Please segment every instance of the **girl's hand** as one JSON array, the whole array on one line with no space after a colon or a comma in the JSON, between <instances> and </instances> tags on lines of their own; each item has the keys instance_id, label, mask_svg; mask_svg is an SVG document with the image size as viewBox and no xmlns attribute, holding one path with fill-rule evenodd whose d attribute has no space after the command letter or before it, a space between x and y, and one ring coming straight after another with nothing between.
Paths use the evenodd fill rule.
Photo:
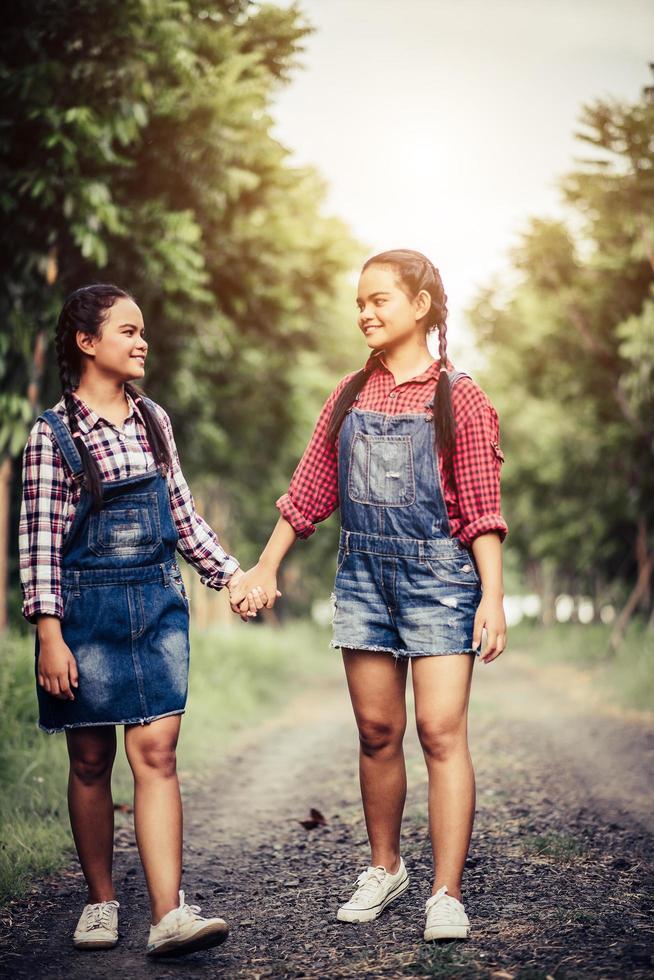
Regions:
<instances>
[{"instance_id":1,"label":"girl's hand","mask_svg":"<svg viewBox=\"0 0 654 980\"><path fill-rule=\"evenodd\" d=\"M473 649L479 649L482 639L482 630L486 628L487 642L481 660L487 664L499 657L506 647L507 635L506 621L501 596L483 595L475 616L473 636Z\"/></svg>"},{"instance_id":2,"label":"girl's hand","mask_svg":"<svg viewBox=\"0 0 654 980\"><path fill-rule=\"evenodd\" d=\"M242 574L234 573L228 584L231 608L236 613L245 621L249 618L257 615L258 610L265 608L272 609L276 600L282 593L278 591L276 572L268 566L263 566L260 561L253 568Z\"/></svg>"},{"instance_id":3,"label":"girl's hand","mask_svg":"<svg viewBox=\"0 0 654 980\"><path fill-rule=\"evenodd\" d=\"M62 700L75 700L73 689L78 687L78 673L77 664L71 651L63 639L59 628L57 632L52 631L47 635L43 635L39 630L39 642L40 650L37 667L38 683L50 694Z\"/></svg>"}]
</instances>

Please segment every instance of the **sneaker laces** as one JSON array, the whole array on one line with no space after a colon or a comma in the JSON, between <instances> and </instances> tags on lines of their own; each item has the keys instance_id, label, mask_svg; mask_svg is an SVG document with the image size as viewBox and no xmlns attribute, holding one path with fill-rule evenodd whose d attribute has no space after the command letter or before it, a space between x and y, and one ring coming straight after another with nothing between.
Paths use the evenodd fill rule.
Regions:
<instances>
[{"instance_id":1,"label":"sneaker laces","mask_svg":"<svg viewBox=\"0 0 654 980\"><path fill-rule=\"evenodd\" d=\"M87 907L86 913L85 930L90 931L97 929L110 929L112 925L113 915L113 910L118 907L117 902L112 901L93 904Z\"/></svg>"},{"instance_id":2,"label":"sneaker laces","mask_svg":"<svg viewBox=\"0 0 654 980\"><path fill-rule=\"evenodd\" d=\"M372 898L377 888L383 881L387 873L383 866L372 867L372 866L358 876L356 884L356 890L350 901L358 901Z\"/></svg>"},{"instance_id":3,"label":"sneaker laces","mask_svg":"<svg viewBox=\"0 0 654 980\"><path fill-rule=\"evenodd\" d=\"M425 908L428 915L436 908L438 917L444 919L446 922L456 924L460 916L460 907L461 903L452 896L447 895L447 886L442 886L431 898L427 900Z\"/></svg>"},{"instance_id":4,"label":"sneaker laces","mask_svg":"<svg viewBox=\"0 0 654 980\"><path fill-rule=\"evenodd\" d=\"M181 889L179 892L179 906L172 910L173 915L170 917L176 920L182 920L189 917L194 918L201 918L200 914L201 910L199 906L195 905L191 905L185 902L185 893Z\"/></svg>"}]
</instances>

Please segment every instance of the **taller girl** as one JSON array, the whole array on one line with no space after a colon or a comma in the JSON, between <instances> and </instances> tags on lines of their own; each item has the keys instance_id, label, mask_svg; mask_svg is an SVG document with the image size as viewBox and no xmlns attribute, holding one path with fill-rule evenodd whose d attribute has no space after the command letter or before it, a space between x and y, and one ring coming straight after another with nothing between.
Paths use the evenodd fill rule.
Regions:
<instances>
[{"instance_id":1,"label":"taller girl","mask_svg":"<svg viewBox=\"0 0 654 980\"><path fill-rule=\"evenodd\" d=\"M506 639L502 578L501 543L508 529L500 513L499 477L501 462L497 416L489 400L469 376L453 370L446 353L446 298L438 270L418 251L396 250L373 256L363 267L358 290L359 327L373 353L362 370L344 378L327 401L287 493L277 503L281 516L259 562L230 592L234 609L244 611L274 604L278 565L297 537L305 538L340 504L342 526L336 576L333 647L341 648L360 739L360 782L371 852L370 867L359 876L355 893L336 913L341 922L370 921L406 889L409 880L400 852L400 828L406 792L406 775L402 744L406 723L405 690L408 664L411 660L417 726L428 769L430 828L435 868L432 896L427 902L426 939L466 938L470 926L461 899L462 872L470 841L475 805L475 780L467 742L467 714L475 651L479 652L484 627L488 636L482 658L487 664L503 651ZM438 330L439 358L434 360L426 342L429 332Z\"/></svg>"},{"instance_id":2,"label":"taller girl","mask_svg":"<svg viewBox=\"0 0 654 980\"><path fill-rule=\"evenodd\" d=\"M20 538L24 616L37 624L36 667L40 727L48 733L66 731L70 764L68 799L73 835L90 894L73 936L80 950L114 947L118 939L118 908L112 878L113 818L111 774L116 748L116 725L124 725L126 754L135 779L134 808L136 837L151 900L152 919L147 950L150 955L181 954L223 942L229 930L221 918L202 918L197 907L187 905L180 890L182 851L182 809L174 756L186 700L189 652L188 604L175 554L177 548L212 588L218 589L242 574L236 561L223 550L214 532L198 515L180 467L169 418L162 408L142 395L134 383L143 377L148 349L141 310L127 293L110 284L78 288L65 302L57 324L56 347L63 398L36 422L25 450Z\"/></svg>"}]
</instances>

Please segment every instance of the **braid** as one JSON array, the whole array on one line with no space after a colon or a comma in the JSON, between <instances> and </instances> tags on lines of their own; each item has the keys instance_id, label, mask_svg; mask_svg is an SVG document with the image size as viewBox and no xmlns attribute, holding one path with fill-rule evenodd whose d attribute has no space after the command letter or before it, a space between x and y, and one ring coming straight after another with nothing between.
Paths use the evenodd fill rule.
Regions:
<instances>
[{"instance_id":1,"label":"braid","mask_svg":"<svg viewBox=\"0 0 654 980\"><path fill-rule=\"evenodd\" d=\"M70 322L68 309L64 305L58 321L55 339L55 346L62 392L68 417L69 427L82 462L85 484L92 497L94 509L100 509L102 502L102 486L101 475L96 461L87 448L79 429L75 404L73 396L75 373L70 365L69 352L71 338L75 337L75 323Z\"/></svg>"},{"instance_id":2,"label":"braid","mask_svg":"<svg viewBox=\"0 0 654 980\"><path fill-rule=\"evenodd\" d=\"M162 472L168 472L172 465L170 446L159 420L157 416L144 399L143 395L133 383L125 382L125 390L139 407L146 429L147 438L156 463Z\"/></svg>"},{"instance_id":3,"label":"braid","mask_svg":"<svg viewBox=\"0 0 654 980\"><path fill-rule=\"evenodd\" d=\"M365 384L373 368L364 367L353 375L345 384L336 399L333 407L328 429L327 438L332 445L336 443L345 416Z\"/></svg>"},{"instance_id":4,"label":"braid","mask_svg":"<svg viewBox=\"0 0 654 980\"><path fill-rule=\"evenodd\" d=\"M443 460L446 474L452 476L452 463L456 437L456 430L451 397L451 387L447 369L447 298L439 271L428 258L421 253L411 250L392 250L373 256L364 263L363 270L373 264L390 266L398 278L400 285L412 299L422 290L426 290L431 298L431 307L424 319L426 332L438 331L439 376L437 381L434 402L435 445Z\"/></svg>"}]
</instances>

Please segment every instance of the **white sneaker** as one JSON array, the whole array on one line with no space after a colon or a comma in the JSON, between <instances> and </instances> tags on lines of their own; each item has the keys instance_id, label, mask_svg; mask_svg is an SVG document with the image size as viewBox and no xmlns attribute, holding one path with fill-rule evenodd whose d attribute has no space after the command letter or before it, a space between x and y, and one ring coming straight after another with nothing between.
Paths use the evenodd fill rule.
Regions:
<instances>
[{"instance_id":1,"label":"white sneaker","mask_svg":"<svg viewBox=\"0 0 654 980\"><path fill-rule=\"evenodd\" d=\"M179 891L180 904L162 917L158 924L151 926L147 947L147 956L179 956L220 945L227 938L229 930L227 923L221 918L208 918L202 917L198 906L185 904L183 891Z\"/></svg>"},{"instance_id":2,"label":"white sneaker","mask_svg":"<svg viewBox=\"0 0 654 980\"><path fill-rule=\"evenodd\" d=\"M118 913L119 903L114 900L86 905L81 915L73 936L73 943L76 948L89 950L96 949L109 949L115 947L118 941Z\"/></svg>"},{"instance_id":3,"label":"white sneaker","mask_svg":"<svg viewBox=\"0 0 654 980\"><path fill-rule=\"evenodd\" d=\"M443 886L426 902L426 911L427 915L424 939L428 941L442 939L466 939L470 933L470 923L462 903L453 897L447 894L447 886Z\"/></svg>"},{"instance_id":4,"label":"white sneaker","mask_svg":"<svg viewBox=\"0 0 654 980\"><path fill-rule=\"evenodd\" d=\"M373 920L378 917L387 905L402 894L408 886L409 880L404 862L401 858L398 871L394 874L389 874L383 866L370 867L358 877L356 890L349 901L338 909L337 920L344 922L364 922Z\"/></svg>"}]
</instances>

